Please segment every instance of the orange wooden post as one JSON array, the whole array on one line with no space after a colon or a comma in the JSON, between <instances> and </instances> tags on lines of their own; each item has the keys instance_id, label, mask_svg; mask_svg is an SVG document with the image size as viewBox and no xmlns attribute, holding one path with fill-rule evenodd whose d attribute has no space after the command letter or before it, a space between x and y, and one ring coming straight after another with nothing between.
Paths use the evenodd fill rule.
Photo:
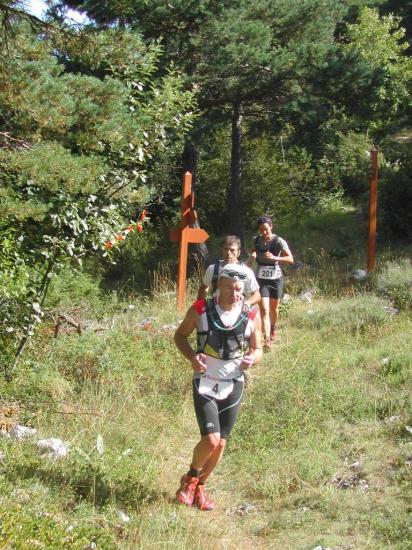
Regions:
<instances>
[{"instance_id":1,"label":"orange wooden post","mask_svg":"<svg viewBox=\"0 0 412 550\"><path fill-rule=\"evenodd\" d=\"M188 247L189 243L201 243L206 241L209 236L203 229L189 227L193 222L194 216L194 194L192 191L192 173L186 172L183 178L183 182L181 204L181 211L182 211L180 228L172 228L170 231L170 240L174 242L179 242L179 258L178 269L177 292L177 310L182 311L184 307L185 299Z\"/></svg>"},{"instance_id":2,"label":"orange wooden post","mask_svg":"<svg viewBox=\"0 0 412 550\"><path fill-rule=\"evenodd\" d=\"M369 205L369 224L368 247L367 272L375 270L376 258L376 237L377 215L377 192L378 170L378 150L374 147L370 152L371 156L370 192Z\"/></svg>"}]
</instances>

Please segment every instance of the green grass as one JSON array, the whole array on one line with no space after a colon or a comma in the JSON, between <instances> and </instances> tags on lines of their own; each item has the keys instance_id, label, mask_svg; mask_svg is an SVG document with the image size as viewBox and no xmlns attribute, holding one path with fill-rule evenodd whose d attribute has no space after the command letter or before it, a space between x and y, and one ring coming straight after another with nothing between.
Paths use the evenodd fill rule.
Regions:
<instances>
[{"instance_id":1,"label":"green grass","mask_svg":"<svg viewBox=\"0 0 412 550\"><path fill-rule=\"evenodd\" d=\"M176 311L174 288L166 281L151 298L131 298L123 303L115 294L105 299L91 282L82 278L78 288L68 277L63 283L77 299L75 312L85 329L80 337L66 325L54 339L52 321L34 339L12 382L2 385L1 423L17 422L38 428L38 438L59 437L70 443L69 457L52 461L39 456L33 440L16 441L0 437L1 464L0 477L0 548L28 549L91 548L91 542L101 549L272 549L311 550L315 547L404 550L412 547L411 511L412 435L407 428L412 425L412 320L408 308L393 316L384 308L391 302L372 284L354 287L346 278L346 267L338 260L288 277L289 306L283 309L278 342L262 362L252 369L241 412L224 457L210 481L210 489L219 507L209 514L177 506L172 499L181 475L187 469L198 434L191 401L190 365L177 353L172 341L172 331L160 328L182 318ZM294 298L300 286L318 288L312 304L305 304ZM61 309L74 307L62 289L64 300L50 304ZM142 320L153 317L152 325L142 328ZM118 512L125 512L130 520L124 523ZM385 272L386 281L393 276Z\"/></svg>"}]
</instances>

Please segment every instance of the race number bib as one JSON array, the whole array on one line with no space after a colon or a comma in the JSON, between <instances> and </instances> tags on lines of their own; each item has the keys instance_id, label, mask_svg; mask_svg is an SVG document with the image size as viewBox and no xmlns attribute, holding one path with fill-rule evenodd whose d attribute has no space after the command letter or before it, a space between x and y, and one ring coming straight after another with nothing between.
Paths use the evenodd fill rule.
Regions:
<instances>
[{"instance_id":1,"label":"race number bib","mask_svg":"<svg viewBox=\"0 0 412 550\"><path fill-rule=\"evenodd\" d=\"M272 266L260 266L258 274L258 278L272 280L280 278L282 274L280 267L278 265L274 265Z\"/></svg>"},{"instance_id":2,"label":"race number bib","mask_svg":"<svg viewBox=\"0 0 412 550\"><path fill-rule=\"evenodd\" d=\"M218 400L222 400L228 397L233 390L234 384L232 379L222 379L205 374L200 377L198 392L201 394L216 398Z\"/></svg>"}]
</instances>

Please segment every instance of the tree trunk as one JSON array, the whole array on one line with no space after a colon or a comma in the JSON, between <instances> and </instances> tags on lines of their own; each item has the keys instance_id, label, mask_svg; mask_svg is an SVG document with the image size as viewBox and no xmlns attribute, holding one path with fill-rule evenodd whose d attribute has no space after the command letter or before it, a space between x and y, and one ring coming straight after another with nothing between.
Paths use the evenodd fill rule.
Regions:
<instances>
[{"instance_id":1,"label":"tree trunk","mask_svg":"<svg viewBox=\"0 0 412 550\"><path fill-rule=\"evenodd\" d=\"M195 192L196 190L197 152L195 147L192 142L186 140L182 156L182 162L183 174L188 170L192 175L192 191ZM202 272L210 262L209 252L206 243L201 243L199 244L194 244L190 245L191 253L190 257L194 266L197 271ZM191 227L200 228L199 220L197 218ZM195 194L195 207L196 205L196 193Z\"/></svg>"},{"instance_id":2,"label":"tree trunk","mask_svg":"<svg viewBox=\"0 0 412 550\"><path fill-rule=\"evenodd\" d=\"M17 366L20 359L28 343L30 337L29 332L34 328L34 324L30 324L28 328L27 333L22 338L15 354L15 358L11 368L6 369L5 375L6 381L11 381L13 372ZM47 268L39 288L37 292L37 298L42 306L46 297L48 291L50 280L49 274L53 271L57 256L56 253L53 258L50 260Z\"/></svg>"},{"instance_id":3,"label":"tree trunk","mask_svg":"<svg viewBox=\"0 0 412 550\"><path fill-rule=\"evenodd\" d=\"M232 123L232 136L231 159L231 181L227 201L228 223L228 231L232 234L239 236L243 242L244 239L242 223L241 202L241 189L242 167L242 120L241 105L238 101L233 104Z\"/></svg>"}]
</instances>

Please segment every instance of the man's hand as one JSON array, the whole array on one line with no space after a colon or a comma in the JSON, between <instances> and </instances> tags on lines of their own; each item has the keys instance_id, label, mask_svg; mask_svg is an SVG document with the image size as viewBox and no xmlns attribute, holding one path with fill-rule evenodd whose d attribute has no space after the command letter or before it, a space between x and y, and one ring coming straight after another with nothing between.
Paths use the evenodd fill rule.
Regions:
<instances>
[{"instance_id":1,"label":"man's hand","mask_svg":"<svg viewBox=\"0 0 412 550\"><path fill-rule=\"evenodd\" d=\"M202 373L206 372L207 369L206 364L206 358L205 354L201 353L196 353L191 360L191 364L194 371L198 373Z\"/></svg>"},{"instance_id":2,"label":"man's hand","mask_svg":"<svg viewBox=\"0 0 412 550\"><path fill-rule=\"evenodd\" d=\"M250 354L248 354L243 357L243 358L239 368L242 372L248 369L253 365L254 361L254 356Z\"/></svg>"}]
</instances>

